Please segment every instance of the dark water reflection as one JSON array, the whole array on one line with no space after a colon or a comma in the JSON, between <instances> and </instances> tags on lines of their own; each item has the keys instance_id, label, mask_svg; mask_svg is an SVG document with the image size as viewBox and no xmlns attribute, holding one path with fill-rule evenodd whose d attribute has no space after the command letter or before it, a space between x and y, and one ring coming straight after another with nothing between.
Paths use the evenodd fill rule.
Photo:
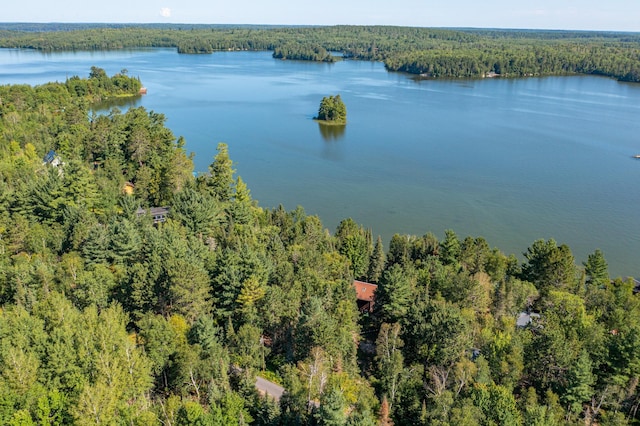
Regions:
<instances>
[{"instance_id":1,"label":"dark water reflection","mask_svg":"<svg viewBox=\"0 0 640 426\"><path fill-rule=\"evenodd\" d=\"M130 108L139 105L142 97L141 94L137 96L125 97L119 97L106 100L93 105L93 111L98 112L107 112L114 108L118 108L121 110L125 111Z\"/></svg>"},{"instance_id":2,"label":"dark water reflection","mask_svg":"<svg viewBox=\"0 0 640 426\"><path fill-rule=\"evenodd\" d=\"M331 142L340 140L344 138L346 129L346 125L339 125L327 124L318 122L318 126L322 139L327 142Z\"/></svg>"}]
</instances>

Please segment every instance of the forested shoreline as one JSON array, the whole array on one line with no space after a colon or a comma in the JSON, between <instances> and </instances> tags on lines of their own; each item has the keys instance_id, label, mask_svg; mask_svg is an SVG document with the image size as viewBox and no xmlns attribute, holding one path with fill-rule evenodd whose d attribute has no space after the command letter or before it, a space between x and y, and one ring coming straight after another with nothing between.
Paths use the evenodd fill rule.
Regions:
<instances>
[{"instance_id":1,"label":"forested shoreline","mask_svg":"<svg viewBox=\"0 0 640 426\"><path fill-rule=\"evenodd\" d=\"M439 29L381 26L281 27L255 26L155 25L138 25L44 24L0 24L0 48L27 48L45 51L78 50L101 50L131 48L164 47L176 48L179 53L210 53L227 50L271 50L276 58L332 62L337 59L328 52L337 52L347 59L382 61L389 71L400 71L420 75L427 78L481 78L487 76L515 77L586 74L607 76L621 81L640 82L640 34L607 32L461 29Z\"/></svg>"},{"instance_id":2,"label":"forested shoreline","mask_svg":"<svg viewBox=\"0 0 640 426\"><path fill-rule=\"evenodd\" d=\"M610 279L604 254L597 249L579 266L567 245L540 239L524 250L524 262L491 246L483 237L460 238L450 229L441 241L429 232L422 236L394 235L385 251L382 240L347 217L332 234L300 207L292 211L261 208L233 167L233 148L221 143L206 175L194 177L192 158L185 152L183 140L166 127L163 114L141 108L92 114L91 104L116 96L134 96L142 83L124 70L111 78L94 66L88 78L72 77L64 83L0 86L0 423L15 425L49 424L208 425L621 425L638 423L640 364L640 304L631 279ZM363 314L357 309L353 279L378 284L374 311ZM279 382L287 390L279 403L259 395L254 386L256 373ZM151 217L152 207L165 207L166 216Z\"/></svg>"}]
</instances>

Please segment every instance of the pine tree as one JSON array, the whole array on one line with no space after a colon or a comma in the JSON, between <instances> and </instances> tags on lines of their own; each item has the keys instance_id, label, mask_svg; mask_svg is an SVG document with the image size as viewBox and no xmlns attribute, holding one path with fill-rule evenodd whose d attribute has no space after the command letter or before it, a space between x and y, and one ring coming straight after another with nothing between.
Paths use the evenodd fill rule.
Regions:
<instances>
[{"instance_id":1,"label":"pine tree","mask_svg":"<svg viewBox=\"0 0 640 426\"><path fill-rule=\"evenodd\" d=\"M396 322L404 318L407 313L412 302L412 293L413 289L411 279L400 265L395 264L384 272L379 286L376 291L376 298L375 309L379 314L382 321L391 323Z\"/></svg>"},{"instance_id":2,"label":"pine tree","mask_svg":"<svg viewBox=\"0 0 640 426\"><path fill-rule=\"evenodd\" d=\"M227 144L223 143L219 143L217 147L218 152L214 158L214 162L209 166L210 175L206 181L206 187L211 195L220 201L228 201L231 199L234 182L233 176L235 172L232 161L229 157Z\"/></svg>"},{"instance_id":3,"label":"pine tree","mask_svg":"<svg viewBox=\"0 0 640 426\"><path fill-rule=\"evenodd\" d=\"M387 258L388 266L396 264L405 265L411 260L411 243L416 238L406 235L394 234L390 240Z\"/></svg>"},{"instance_id":4,"label":"pine tree","mask_svg":"<svg viewBox=\"0 0 640 426\"><path fill-rule=\"evenodd\" d=\"M111 252L111 256L114 263L129 264L139 251L141 246L141 238L139 233L134 224L126 218L124 218L116 222L112 223L109 227Z\"/></svg>"},{"instance_id":5,"label":"pine tree","mask_svg":"<svg viewBox=\"0 0 640 426\"><path fill-rule=\"evenodd\" d=\"M318 421L319 425L328 426L345 426L347 420L345 412L345 400L341 391L337 388L333 388L322 395L320 407L318 413Z\"/></svg>"},{"instance_id":6,"label":"pine tree","mask_svg":"<svg viewBox=\"0 0 640 426\"><path fill-rule=\"evenodd\" d=\"M576 281L576 270L574 262L574 258L569 247L565 244L558 246L555 240L551 239L547 241L541 239L534 242L524 255L527 260L522 269L522 275L524 279L535 284L539 291L544 294L551 289L572 289Z\"/></svg>"},{"instance_id":7,"label":"pine tree","mask_svg":"<svg viewBox=\"0 0 640 426\"><path fill-rule=\"evenodd\" d=\"M382 240L380 236L378 236L373 251L370 258L369 265L369 269L367 275L369 281L373 283L378 283L384 270L386 258L383 245Z\"/></svg>"},{"instance_id":8,"label":"pine tree","mask_svg":"<svg viewBox=\"0 0 640 426\"><path fill-rule=\"evenodd\" d=\"M89 230L88 235L81 248L82 255L88 264L105 263L107 258L109 255L109 236L106 227L100 224L98 224Z\"/></svg>"},{"instance_id":9,"label":"pine tree","mask_svg":"<svg viewBox=\"0 0 640 426\"><path fill-rule=\"evenodd\" d=\"M176 219L194 235L210 236L214 230L223 220L223 211L218 201L209 195L201 193L191 188L187 188L174 196L172 205L171 214L172 218Z\"/></svg>"},{"instance_id":10,"label":"pine tree","mask_svg":"<svg viewBox=\"0 0 640 426\"><path fill-rule=\"evenodd\" d=\"M607 284L610 280L609 276L607 263L601 250L596 249L594 253L588 256L588 260L583 264L585 267L585 272L588 278L587 282L591 284L602 286Z\"/></svg>"},{"instance_id":11,"label":"pine tree","mask_svg":"<svg viewBox=\"0 0 640 426\"><path fill-rule=\"evenodd\" d=\"M578 414L582 412L582 404L590 401L594 392L592 387L595 382L595 377L592 372L592 362L587 352L583 349L573 367L569 370L568 377L568 384L562 398L568 405L570 410L574 413Z\"/></svg>"},{"instance_id":12,"label":"pine tree","mask_svg":"<svg viewBox=\"0 0 640 426\"><path fill-rule=\"evenodd\" d=\"M365 277L369 266L369 260L372 250L369 236L369 232L364 230L361 226L357 225L353 219L349 218L340 222L337 229L336 234L339 246L339 252L350 260L352 273L355 278L360 278Z\"/></svg>"},{"instance_id":13,"label":"pine tree","mask_svg":"<svg viewBox=\"0 0 640 426\"><path fill-rule=\"evenodd\" d=\"M204 268L192 259L173 259L168 262L167 269L170 282L169 288L171 297L172 307L176 312L182 315L191 322L195 321L199 316L207 314L210 310L209 293L209 276Z\"/></svg>"},{"instance_id":14,"label":"pine tree","mask_svg":"<svg viewBox=\"0 0 640 426\"><path fill-rule=\"evenodd\" d=\"M460 242L456 234L453 230L449 229L445 231L445 239L441 242L440 247L440 258L443 264L448 265L454 265L459 264L459 260L461 253L461 247Z\"/></svg>"},{"instance_id":15,"label":"pine tree","mask_svg":"<svg viewBox=\"0 0 640 426\"><path fill-rule=\"evenodd\" d=\"M238 176L235 183L235 192L230 210L231 210L231 216L234 223L245 224L249 223L251 217L253 202L248 188L245 182Z\"/></svg>"}]
</instances>

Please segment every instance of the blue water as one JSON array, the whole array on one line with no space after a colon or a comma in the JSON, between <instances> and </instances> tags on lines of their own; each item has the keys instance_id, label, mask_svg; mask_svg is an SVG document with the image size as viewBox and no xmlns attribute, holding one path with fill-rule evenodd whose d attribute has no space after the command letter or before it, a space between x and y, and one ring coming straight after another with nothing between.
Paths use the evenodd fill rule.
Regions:
<instances>
[{"instance_id":1,"label":"blue water","mask_svg":"<svg viewBox=\"0 0 640 426\"><path fill-rule=\"evenodd\" d=\"M40 84L49 81L62 81L73 75L87 76L93 64L112 74L124 68L141 78L149 93L135 103L166 115L169 128L187 139L187 149L194 152L197 171L206 171L213 158L217 142L227 142L237 173L241 175L262 207L273 207L282 204L289 210L301 204L309 214L318 214L331 231L342 218L351 217L388 241L393 233L444 235L444 229L453 228L459 236L484 236L492 246L520 256L536 238L552 238L571 247L579 264L597 248L604 250L612 275L640 275L640 161L631 157L640 153L640 86L597 77L557 77L510 80L493 79L466 81L415 81L411 76L386 72L381 63L346 61L330 64L273 60L268 52L226 52L209 55L180 55L169 49L105 52L43 53L8 49L0 50L0 83ZM327 134L312 119L323 96L340 93L349 111L347 128Z\"/></svg>"}]
</instances>

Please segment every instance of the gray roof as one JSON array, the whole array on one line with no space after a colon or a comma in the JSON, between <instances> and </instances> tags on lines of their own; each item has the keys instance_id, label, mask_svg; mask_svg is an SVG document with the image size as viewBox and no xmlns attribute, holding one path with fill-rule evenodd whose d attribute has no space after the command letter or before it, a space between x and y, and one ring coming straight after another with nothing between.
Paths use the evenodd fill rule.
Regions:
<instances>
[{"instance_id":1,"label":"gray roof","mask_svg":"<svg viewBox=\"0 0 640 426\"><path fill-rule=\"evenodd\" d=\"M540 314L534 313L521 312L518 317L516 323L517 327L525 327L533 322L534 319L536 319L540 318Z\"/></svg>"},{"instance_id":2,"label":"gray roof","mask_svg":"<svg viewBox=\"0 0 640 426\"><path fill-rule=\"evenodd\" d=\"M140 207L136 211L136 215L139 217L148 214L153 218L154 223L164 222L169 212L169 207L152 207L147 210Z\"/></svg>"}]
</instances>

